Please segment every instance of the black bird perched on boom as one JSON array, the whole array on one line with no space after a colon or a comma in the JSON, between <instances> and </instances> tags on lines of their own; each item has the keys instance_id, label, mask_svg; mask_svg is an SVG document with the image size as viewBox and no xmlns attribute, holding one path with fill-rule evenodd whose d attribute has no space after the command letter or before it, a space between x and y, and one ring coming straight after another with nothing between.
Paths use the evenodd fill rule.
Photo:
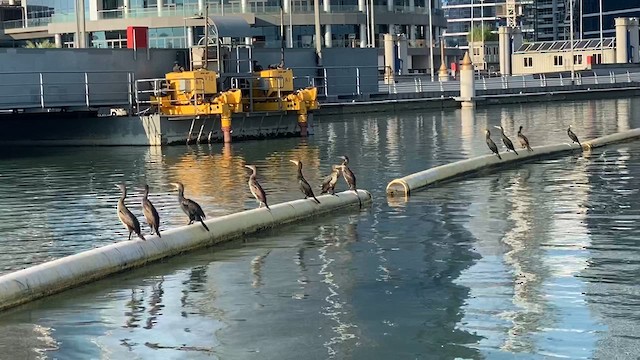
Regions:
<instances>
[{"instance_id":1,"label":"black bird perched on boom","mask_svg":"<svg viewBox=\"0 0 640 360\"><path fill-rule=\"evenodd\" d=\"M517 135L518 138L522 147L522 148L526 148L529 151L533 151L529 144L528 138L523 134L522 133L523 126L520 126Z\"/></svg>"},{"instance_id":2,"label":"black bird perched on boom","mask_svg":"<svg viewBox=\"0 0 640 360\"><path fill-rule=\"evenodd\" d=\"M297 165L297 178L301 192L305 195L305 199L312 197L316 203L320 204L319 200L315 196L313 192L311 187L304 177L302 173L302 162L298 160L289 160L293 163Z\"/></svg>"},{"instance_id":3,"label":"black bird perched on boom","mask_svg":"<svg viewBox=\"0 0 640 360\"><path fill-rule=\"evenodd\" d=\"M129 232L128 240L131 240L131 236L134 231L140 239L145 240L144 236L141 233L140 225L137 219L126 206L124 203L126 196L126 186L123 184L118 184L116 185L121 191L121 196L118 202L117 207L118 218Z\"/></svg>"},{"instance_id":4,"label":"black bird perched on boom","mask_svg":"<svg viewBox=\"0 0 640 360\"><path fill-rule=\"evenodd\" d=\"M578 144L581 148L581 144L578 138L575 133L571 130L571 126L570 124L567 130L567 134L571 140L575 143L579 143Z\"/></svg>"},{"instance_id":5,"label":"black bird perched on boom","mask_svg":"<svg viewBox=\"0 0 640 360\"><path fill-rule=\"evenodd\" d=\"M492 152L496 154L499 159L502 160L502 159L498 151L497 145L496 145L490 137L490 131L487 129L485 129L486 139L487 146L489 147Z\"/></svg>"},{"instance_id":6,"label":"black bird perched on boom","mask_svg":"<svg viewBox=\"0 0 640 360\"><path fill-rule=\"evenodd\" d=\"M144 195L142 200L143 212L145 218L151 229L152 236L155 232L160 238L161 236L159 229L160 219L158 212L154 206L148 198L149 188L148 184L145 184Z\"/></svg>"},{"instance_id":7,"label":"black bird perched on boom","mask_svg":"<svg viewBox=\"0 0 640 360\"><path fill-rule=\"evenodd\" d=\"M350 169L348 166L349 160L349 159L346 155L340 157L343 161L342 165L341 165L343 176L348 185L350 190L352 190L357 193L356 184L356 178L354 174Z\"/></svg>"},{"instance_id":8,"label":"black bird perched on boom","mask_svg":"<svg viewBox=\"0 0 640 360\"><path fill-rule=\"evenodd\" d=\"M206 225L203 220L207 218L199 204L192 200L184 197L184 187L182 183L179 182L171 184L176 187L178 191L178 198L181 208L185 214L189 217L189 221L187 225L191 224L195 221L199 221L206 230L210 231Z\"/></svg>"},{"instance_id":9,"label":"black bird perched on boom","mask_svg":"<svg viewBox=\"0 0 640 360\"><path fill-rule=\"evenodd\" d=\"M335 195L335 187L338 181L340 174L341 166L336 165L332 165L332 171L323 181L321 188L322 189L321 194L331 193L331 195Z\"/></svg>"},{"instance_id":10,"label":"black bird perched on boom","mask_svg":"<svg viewBox=\"0 0 640 360\"><path fill-rule=\"evenodd\" d=\"M248 183L250 190L252 194L259 203L259 209L264 205L267 209L271 210L270 209L267 203L266 194L261 186L256 179L257 171L256 166L252 165L246 165L244 166L253 171L249 178Z\"/></svg>"},{"instance_id":11,"label":"black bird perched on boom","mask_svg":"<svg viewBox=\"0 0 640 360\"><path fill-rule=\"evenodd\" d=\"M507 151L511 150L512 151L517 155L518 155L517 151L516 151L512 142L509 138L505 135L504 130L502 126L493 126L501 130L501 134L502 140L504 144L507 149Z\"/></svg>"}]
</instances>

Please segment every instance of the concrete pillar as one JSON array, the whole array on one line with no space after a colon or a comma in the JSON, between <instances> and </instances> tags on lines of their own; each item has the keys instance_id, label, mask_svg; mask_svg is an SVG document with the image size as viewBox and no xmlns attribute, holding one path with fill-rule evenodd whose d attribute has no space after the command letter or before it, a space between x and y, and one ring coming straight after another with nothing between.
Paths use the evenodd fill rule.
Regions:
<instances>
[{"instance_id":1,"label":"concrete pillar","mask_svg":"<svg viewBox=\"0 0 640 360\"><path fill-rule=\"evenodd\" d=\"M359 25L360 39L360 47L362 48L366 48L367 46L367 28L365 24L361 24Z\"/></svg>"},{"instance_id":2,"label":"concrete pillar","mask_svg":"<svg viewBox=\"0 0 640 360\"><path fill-rule=\"evenodd\" d=\"M450 81L449 80L449 73L447 68L444 62L442 62L438 72L438 77L439 81L444 82Z\"/></svg>"},{"instance_id":3,"label":"concrete pillar","mask_svg":"<svg viewBox=\"0 0 640 360\"><path fill-rule=\"evenodd\" d=\"M9 0L8 4L11 5L15 5L15 0Z\"/></svg>"},{"instance_id":4,"label":"concrete pillar","mask_svg":"<svg viewBox=\"0 0 640 360\"><path fill-rule=\"evenodd\" d=\"M287 48L292 48L294 47L293 34L293 30L291 25L286 25L285 28L285 37Z\"/></svg>"},{"instance_id":5,"label":"concrete pillar","mask_svg":"<svg viewBox=\"0 0 640 360\"><path fill-rule=\"evenodd\" d=\"M241 9L242 13L247 13L249 9L249 7L248 0L241 0ZM287 2L286 0L285 2Z\"/></svg>"},{"instance_id":6,"label":"concrete pillar","mask_svg":"<svg viewBox=\"0 0 640 360\"><path fill-rule=\"evenodd\" d=\"M400 68L395 70L397 74L399 70L403 75L408 73L408 71L410 64L408 57L408 47L406 35L402 34L397 36L397 44L398 48L397 53L400 60Z\"/></svg>"},{"instance_id":7,"label":"concrete pillar","mask_svg":"<svg viewBox=\"0 0 640 360\"><path fill-rule=\"evenodd\" d=\"M503 75L511 75L511 39L510 28L506 27L499 27L498 31L499 37L499 53L500 73Z\"/></svg>"},{"instance_id":8,"label":"concrete pillar","mask_svg":"<svg viewBox=\"0 0 640 360\"><path fill-rule=\"evenodd\" d=\"M415 11L415 0L409 0L409 11L412 15Z\"/></svg>"},{"instance_id":9,"label":"concrete pillar","mask_svg":"<svg viewBox=\"0 0 640 360\"><path fill-rule=\"evenodd\" d=\"M325 47L329 48L332 47L332 32L331 25L327 24L328 25L324 25L325 29L324 35L324 39Z\"/></svg>"},{"instance_id":10,"label":"concrete pillar","mask_svg":"<svg viewBox=\"0 0 640 360\"><path fill-rule=\"evenodd\" d=\"M54 41L56 48L61 48L63 47L62 40L62 34L54 34Z\"/></svg>"},{"instance_id":11,"label":"concrete pillar","mask_svg":"<svg viewBox=\"0 0 640 360\"><path fill-rule=\"evenodd\" d=\"M616 38L616 63L628 63L628 49L627 45L628 41L627 31L628 19L626 18L615 18Z\"/></svg>"},{"instance_id":12,"label":"concrete pillar","mask_svg":"<svg viewBox=\"0 0 640 360\"><path fill-rule=\"evenodd\" d=\"M388 32L389 34L394 35L396 34L395 29L395 25L393 24L389 24L388 27Z\"/></svg>"},{"instance_id":13,"label":"concrete pillar","mask_svg":"<svg viewBox=\"0 0 640 360\"><path fill-rule=\"evenodd\" d=\"M199 14L204 14L205 6L205 1L203 0L198 0L198 10Z\"/></svg>"},{"instance_id":14,"label":"concrete pillar","mask_svg":"<svg viewBox=\"0 0 640 360\"><path fill-rule=\"evenodd\" d=\"M99 20L99 12L103 9L102 5L102 1L96 0L90 0L89 3L89 18L92 22L93 21ZM11 5L11 0L9 4Z\"/></svg>"},{"instance_id":15,"label":"concrete pillar","mask_svg":"<svg viewBox=\"0 0 640 360\"><path fill-rule=\"evenodd\" d=\"M283 12L285 13L289 13L291 9L291 0L283 0Z\"/></svg>"},{"instance_id":16,"label":"concrete pillar","mask_svg":"<svg viewBox=\"0 0 640 360\"><path fill-rule=\"evenodd\" d=\"M396 0L387 0L388 11L390 12L394 12L394 1Z\"/></svg>"},{"instance_id":17,"label":"concrete pillar","mask_svg":"<svg viewBox=\"0 0 640 360\"><path fill-rule=\"evenodd\" d=\"M123 18L127 18L129 17L130 9L130 0L124 0L123 3Z\"/></svg>"},{"instance_id":18,"label":"concrete pillar","mask_svg":"<svg viewBox=\"0 0 640 360\"><path fill-rule=\"evenodd\" d=\"M468 52L466 52L460 67L460 99L462 107L475 107L475 86L474 69Z\"/></svg>"},{"instance_id":19,"label":"concrete pillar","mask_svg":"<svg viewBox=\"0 0 640 360\"><path fill-rule=\"evenodd\" d=\"M361 12L366 12L366 4L365 0L358 0L358 11Z\"/></svg>"},{"instance_id":20,"label":"concrete pillar","mask_svg":"<svg viewBox=\"0 0 640 360\"><path fill-rule=\"evenodd\" d=\"M639 50L640 42L639 23L637 18L631 18L629 22L629 41L631 49L631 62L636 63L640 62L640 54Z\"/></svg>"},{"instance_id":21,"label":"concrete pillar","mask_svg":"<svg viewBox=\"0 0 640 360\"><path fill-rule=\"evenodd\" d=\"M190 48L191 47L193 47L194 43L194 37L193 28L192 26L188 26L187 28L186 37L186 46Z\"/></svg>"},{"instance_id":22,"label":"concrete pillar","mask_svg":"<svg viewBox=\"0 0 640 360\"><path fill-rule=\"evenodd\" d=\"M410 45L413 47L415 47L416 39L417 26L415 25L410 25L409 28L409 35ZM427 41L427 46L429 46L428 43Z\"/></svg>"},{"instance_id":23,"label":"concrete pillar","mask_svg":"<svg viewBox=\"0 0 640 360\"><path fill-rule=\"evenodd\" d=\"M157 8L158 16L161 17L162 17L164 5L164 0L157 0Z\"/></svg>"},{"instance_id":24,"label":"concrete pillar","mask_svg":"<svg viewBox=\"0 0 640 360\"><path fill-rule=\"evenodd\" d=\"M332 47L332 32L331 25L326 23L325 28L324 38L325 46L326 48ZM324 12L329 13L331 12L331 0L323 0L323 8Z\"/></svg>"},{"instance_id":25,"label":"concrete pillar","mask_svg":"<svg viewBox=\"0 0 640 360\"><path fill-rule=\"evenodd\" d=\"M394 45L395 42L394 35L390 34L384 34L384 54L385 76L385 83L390 84L394 83L395 67L396 50Z\"/></svg>"}]
</instances>

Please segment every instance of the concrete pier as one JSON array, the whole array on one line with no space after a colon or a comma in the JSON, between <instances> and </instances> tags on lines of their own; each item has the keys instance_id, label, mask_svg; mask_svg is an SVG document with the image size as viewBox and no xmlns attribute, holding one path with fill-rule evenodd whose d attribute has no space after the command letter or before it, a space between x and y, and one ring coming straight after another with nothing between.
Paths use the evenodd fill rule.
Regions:
<instances>
[{"instance_id":1,"label":"concrete pier","mask_svg":"<svg viewBox=\"0 0 640 360\"><path fill-rule=\"evenodd\" d=\"M460 101L462 107L475 107L475 79L473 65L469 56L467 51L461 63L460 70Z\"/></svg>"}]
</instances>

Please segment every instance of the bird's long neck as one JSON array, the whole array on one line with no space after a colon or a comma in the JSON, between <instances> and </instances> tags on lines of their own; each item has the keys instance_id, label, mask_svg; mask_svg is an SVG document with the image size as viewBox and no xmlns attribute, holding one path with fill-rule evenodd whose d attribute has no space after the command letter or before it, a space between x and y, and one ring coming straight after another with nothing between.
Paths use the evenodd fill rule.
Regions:
<instances>
[{"instance_id":1,"label":"bird's long neck","mask_svg":"<svg viewBox=\"0 0 640 360\"><path fill-rule=\"evenodd\" d=\"M489 140L490 140L490 132L487 131L486 134L486 139Z\"/></svg>"},{"instance_id":2,"label":"bird's long neck","mask_svg":"<svg viewBox=\"0 0 640 360\"><path fill-rule=\"evenodd\" d=\"M521 135L521 132L522 128L519 128L518 133L518 135Z\"/></svg>"},{"instance_id":3,"label":"bird's long neck","mask_svg":"<svg viewBox=\"0 0 640 360\"><path fill-rule=\"evenodd\" d=\"M148 188L145 188L143 196L144 199L148 199L148 196L149 192Z\"/></svg>"},{"instance_id":4,"label":"bird's long neck","mask_svg":"<svg viewBox=\"0 0 640 360\"><path fill-rule=\"evenodd\" d=\"M122 201L124 201L126 197L126 188L124 188L123 190L122 188L120 199Z\"/></svg>"},{"instance_id":5,"label":"bird's long neck","mask_svg":"<svg viewBox=\"0 0 640 360\"><path fill-rule=\"evenodd\" d=\"M178 192L178 198L181 202L184 198L184 189L181 187L179 187Z\"/></svg>"},{"instance_id":6,"label":"bird's long neck","mask_svg":"<svg viewBox=\"0 0 640 360\"><path fill-rule=\"evenodd\" d=\"M302 169L302 164L300 163L298 163L297 173L298 179L303 178Z\"/></svg>"}]
</instances>

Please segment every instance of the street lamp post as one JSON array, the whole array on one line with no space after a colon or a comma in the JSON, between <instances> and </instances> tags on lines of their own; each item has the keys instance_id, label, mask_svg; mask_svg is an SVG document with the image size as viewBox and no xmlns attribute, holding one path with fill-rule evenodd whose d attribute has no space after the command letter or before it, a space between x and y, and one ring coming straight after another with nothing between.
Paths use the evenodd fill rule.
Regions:
<instances>
[{"instance_id":1,"label":"street lamp post","mask_svg":"<svg viewBox=\"0 0 640 360\"><path fill-rule=\"evenodd\" d=\"M599 61L602 62L602 57L604 57L603 36L603 5L602 0L600 0L599 3L599 24L600 44L600 48L601 52Z\"/></svg>"},{"instance_id":2,"label":"street lamp post","mask_svg":"<svg viewBox=\"0 0 640 360\"><path fill-rule=\"evenodd\" d=\"M570 58L571 74L571 82L573 85L575 76L574 65L574 23L573 4L574 0L569 0L570 6L570 48L571 52L570 54L571 60Z\"/></svg>"},{"instance_id":3,"label":"street lamp post","mask_svg":"<svg viewBox=\"0 0 640 360\"><path fill-rule=\"evenodd\" d=\"M433 50L434 52L433 36L432 15L432 0L428 0L428 8L429 26L430 48L430 69L431 81L434 81L435 77L434 66L434 57Z\"/></svg>"},{"instance_id":4,"label":"street lamp post","mask_svg":"<svg viewBox=\"0 0 640 360\"><path fill-rule=\"evenodd\" d=\"M485 70L485 51L484 51L486 48L485 43L484 22L484 10L483 12L484 6L484 1L486 0L480 0L481 2L481 34L482 38L481 39L483 47L482 56L482 69Z\"/></svg>"}]
</instances>

